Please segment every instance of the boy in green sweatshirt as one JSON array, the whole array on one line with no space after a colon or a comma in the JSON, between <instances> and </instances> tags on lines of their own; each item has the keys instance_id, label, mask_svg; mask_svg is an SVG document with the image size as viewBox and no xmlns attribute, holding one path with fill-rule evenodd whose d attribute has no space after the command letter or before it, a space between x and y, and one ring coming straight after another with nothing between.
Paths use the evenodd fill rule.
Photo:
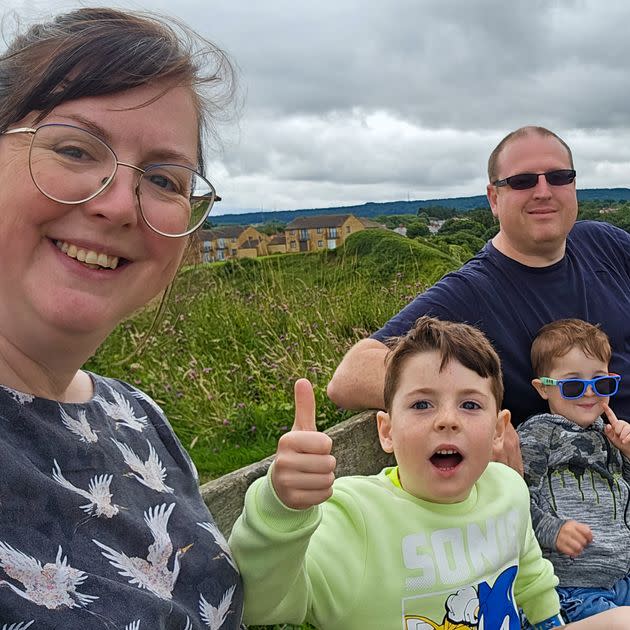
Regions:
<instances>
[{"instance_id":1,"label":"boy in green sweatshirt","mask_svg":"<svg viewBox=\"0 0 630 630\"><path fill-rule=\"evenodd\" d=\"M314 397L310 383L303 378L295 384L296 414L293 429L279 440L276 458L267 476L254 482L246 494L244 511L234 528L229 541L245 582L245 623L310 623L324 630L412 630L447 629L520 630L519 606L537 630L563 626L552 565L543 558L530 523L528 490L520 475L504 465L491 462L493 447L500 447L510 412L501 409L503 388L499 358L484 334L471 326L422 317L393 347L388 357L384 394L386 411L378 412L378 433L383 450L394 453L398 465L376 475L335 478L330 437L316 430ZM622 608L588 619L590 630L630 627L630 609ZM570 626L577 630L583 621Z\"/></svg>"}]
</instances>

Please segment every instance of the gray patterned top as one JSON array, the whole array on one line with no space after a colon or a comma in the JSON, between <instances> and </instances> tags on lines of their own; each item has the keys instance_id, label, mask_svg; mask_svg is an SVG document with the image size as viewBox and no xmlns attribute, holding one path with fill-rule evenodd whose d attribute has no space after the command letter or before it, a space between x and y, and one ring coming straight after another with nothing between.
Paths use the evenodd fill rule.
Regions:
<instances>
[{"instance_id":1,"label":"gray patterned top","mask_svg":"<svg viewBox=\"0 0 630 630\"><path fill-rule=\"evenodd\" d=\"M614 582L627 574L630 566L630 534L628 508L630 497L630 462L605 437L603 420L599 417L589 428L582 428L564 417L556 414L541 414L532 417L518 427L525 472L525 479L530 489L532 524L544 555L552 562L561 587L595 587L610 588ZM571 519L587 524L592 530L593 540L575 560L555 550L555 542L560 528L566 521Z\"/></svg>"},{"instance_id":2,"label":"gray patterned top","mask_svg":"<svg viewBox=\"0 0 630 630\"><path fill-rule=\"evenodd\" d=\"M87 630L229 630L241 627L242 585L228 548L200 496L196 471L160 408L142 392L125 383L91 374L95 390L93 399L84 404L63 404L0 387L0 630Z\"/></svg>"}]
</instances>

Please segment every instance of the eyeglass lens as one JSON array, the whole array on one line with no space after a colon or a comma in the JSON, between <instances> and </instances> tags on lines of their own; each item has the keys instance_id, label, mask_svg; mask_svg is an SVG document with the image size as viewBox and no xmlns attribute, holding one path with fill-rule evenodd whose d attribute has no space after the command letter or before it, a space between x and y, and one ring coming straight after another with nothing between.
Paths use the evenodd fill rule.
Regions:
<instances>
[{"instance_id":1,"label":"eyeglass lens","mask_svg":"<svg viewBox=\"0 0 630 630\"><path fill-rule=\"evenodd\" d=\"M556 186L566 185L573 182L576 174L574 170L570 169L564 169L547 172L543 174L529 173L524 173L511 176L505 180L510 187L516 190L522 190L532 188L536 186L538 182L539 175L543 175L549 185Z\"/></svg>"},{"instance_id":2,"label":"eyeglass lens","mask_svg":"<svg viewBox=\"0 0 630 630\"><path fill-rule=\"evenodd\" d=\"M88 131L70 125L50 124L39 127L33 137L30 152L31 173L36 186L46 195L54 200L67 203L79 203L92 198L101 192L109 185L117 170L117 159L112 150L103 142ZM206 179L188 167L171 164L150 165L139 177L137 192L143 217L152 228L162 234L176 236L186 233L199 226L205 218L214 200L214 189Z\"/></svg>"},{"instance_id":3,"label":"eyeglass lens","mask_svg":"<svg viewBox=\"0 0 630 630\"><path fill-rule=\"evenodd\" d=\"M614 377L608 376L603 376L593 380L592 387L595 394L602 397L614 395L617 392L618 382ZM579 398L585 394L588 382L576 379L577 380L567 380L560 383L560 391L562 396L566 398Z\"/></svg>"}]
</instances>

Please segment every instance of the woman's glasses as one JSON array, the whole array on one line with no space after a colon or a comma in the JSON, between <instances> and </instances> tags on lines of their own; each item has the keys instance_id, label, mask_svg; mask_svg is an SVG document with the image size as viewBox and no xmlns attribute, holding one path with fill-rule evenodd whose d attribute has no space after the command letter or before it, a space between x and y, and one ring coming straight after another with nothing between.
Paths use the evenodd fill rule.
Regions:
<instances>
[{"instance_id":1,"label":"woman's glasses","mask_svg":"<svg viewBox=\"0 0 630 630\"><path fill-rule=\"evenodd\" d=\"M601 397L607 397L615 395L617 392L621 376L616 374L611 374L589 379L582 379L574 378L558 380L546 377L538 377L543 385L558 386L562 398L571 400L580 398L585 395L588 387L590 385L594 394Z\"/></svg>"},{"instance_id":2,"label":"woman's glasses","mask_svg":"<svg viewBox=\"0 0 630 630\"><path fill-rule=\"evenodd\" d=\"M35 185L48 199L65 204L78 204L89 201L104 191L112 182L119 166L124 166L137 171L139 175L135 190L141 215L148 226L157 233L169 237L180 237L188 235L201 226L208 215L216 197L215 189L209 181L196 171L186 166L167 163L150 165L144 168L119 161L113 150L104 142L89 131L72 125L52 123L42 125L36 128L22 128L7 130L4 134L31 133L29 156L30 174Z\"/></svg>"},{"instance_id":3,"label":"woman's glasses","mask_svg":"<svg viewBox=\"0 0 630 630\"><path fill-rule=\"evenodd\" d=\"M523 190L532 188L536 186L541 175L544 176L548 184L554 186L562 186L572 183L575 179L576 175L576 171L572 169L562 169L541 173L524 173L518 174L499 180L493 182L494 186L500 187L509 185L512 189L519 190Z\"/></svg>"}]
</instances>

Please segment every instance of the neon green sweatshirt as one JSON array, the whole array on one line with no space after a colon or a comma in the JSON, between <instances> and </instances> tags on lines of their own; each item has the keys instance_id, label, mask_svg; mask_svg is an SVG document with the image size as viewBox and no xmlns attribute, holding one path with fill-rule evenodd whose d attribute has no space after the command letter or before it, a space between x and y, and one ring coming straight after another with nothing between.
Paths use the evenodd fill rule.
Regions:
<instances>
[{"instance_id":1,"label":"neon green sweatshirt","mask_svg":"<svg viewBox=\"0 0 630 630\"><path fill-rule=\"evenodd\" d=\"M516 606L522 606L531 624L559 614L559 605L552 565L543 558L531 527L528 490L520 475L503 465L491 462L464 502L440 505L415 498L392 482L392 468L373 476L344 477L335 481L333 496L322 505L302 511L285 507L275 495L269 475L253 483L246 495L244 511L234 527L229 542L243 577L245 590L244 622L254 624L309 622L324 630L448 628L454 630L483 627L487 630L518 627Z\"/></svg>"}]
</instances>

